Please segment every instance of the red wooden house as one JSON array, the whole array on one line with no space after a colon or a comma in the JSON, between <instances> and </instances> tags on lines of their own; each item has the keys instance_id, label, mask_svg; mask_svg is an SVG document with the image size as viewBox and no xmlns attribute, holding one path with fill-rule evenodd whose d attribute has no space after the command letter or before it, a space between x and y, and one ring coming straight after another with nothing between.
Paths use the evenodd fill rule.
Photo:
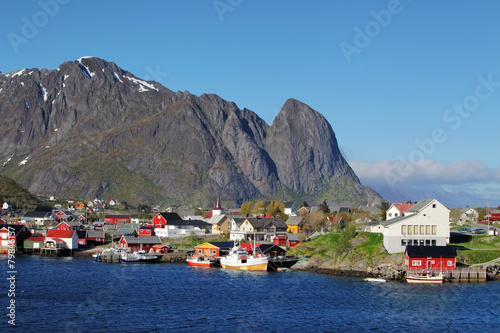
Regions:
<instances>
[{"instance_id":1,"label":"red wooden house","mask_svg":"<svg viewBox=\"0 0 500 333\"><path fill-rule=\"evenodd\" d=\"M77 221L65 221L60 223L56 226L57 231L58 230L80 230L81 223Z\"/></svg>"},{"instance_id":2,"label":"red wooden house","mask_svg":"<svg viewBox=\"0 0 500 333\"><path fill-rule=\"evenodd\" d=\"M90 244L103 244L105 241L105 231L103 230L88 230L87 233L87 242Z\"/></svg>"},{"instance_id":3,"label":"red wooden house","mask_svg":"<svg viewBox=\"0 0 500 333\"><path fill-rule=\"evenodd\" d=\"M500 221L500 207L497 208L499 209L490 210L486 218L487 222L488 220L491 225L491 223Z\"/></svg>"},{"instance_id":4,"label":"red wooden house","mask_svg":"<svg viewBox=\"0 0 500 333\"><path fill-rule=\"evenodd\" d=\"M167 213L158 213L152 220L150 224L146 224L145 226L147 227L160 228L165 228L165 224L166 225L173 221L182 220L182 218L176 213L171 213L165 212Z\"/></svg>"},{"instance_id":5,"label":"red wooden house","mask_svg":"<svg viewBox=\"0 0 500 333\"><path fill-rule=\"evenodd\" d=\"M131 216L129 215L113 215L109 214L105 216L105 223L108 224L124 224L131 223Z\"/></svg>"},{"instance_id":6,"label":"red wooden house","mask_svg":"<svg viewBox=\"0 0 500 333\"><path fill-rule=\"evenodd\" d=\"M143 250L148 252L153 246L162 243L158 236L143 236L123 235L121 238L119 243L121 248L125 248L130 249L131 252L136 251Z\"/></svg>"},{"instance_id":7,"label":"red wooden house","mask_svg":"<svg viewBox=\"0 0 500 333\"><path fill-rule=\"evenodd\" d=\"M425 270L445 272L456 268L456 249L452 246L406 246L405 253L405 266L407 271L421 271Z\"/></svg>"},{"instance_id":8,"label":"red wooden house","mask_svg":"<svg viewBox=\"0 0 500 333\"><path fill-rule=\"evenodd\" d=\"M154 228L153 227L149 227L143 226L138 229L138 235L149 236L154 236L155 234Z\"/></svg>"},{"instance_id":9,"label":"red wooden house","mask_svg":"<svg viewBox=\"0 0 500 333\"><path fill-rule=\"evenodd\" d=\"M289 247L294 247L300 243L299 240L298 236L297 234L289 233L287 235L287 239L286 246Z\"/></svg>"},{"instance_id":10,"label":"red wooden house","mask_svg":"<svg viewBox=\"0 0 500 333\"><path fill-rule=\"evenodd\" d=\"M273 244L280 246L286 246L287 240L288 240L288 236L284 235L278 235L273 238Z\"/></svg>"},{"instance_id":11,"label":"red wooden house","mask_svg":"<svg viewBox=\"0 0 500 333\"><path fill-rule=\"evenodd\" d=\"M153 246L153 249L155 253L168 253L170 249L170 247L168 245L160 243Z\"/></svg>"}]
</instances>

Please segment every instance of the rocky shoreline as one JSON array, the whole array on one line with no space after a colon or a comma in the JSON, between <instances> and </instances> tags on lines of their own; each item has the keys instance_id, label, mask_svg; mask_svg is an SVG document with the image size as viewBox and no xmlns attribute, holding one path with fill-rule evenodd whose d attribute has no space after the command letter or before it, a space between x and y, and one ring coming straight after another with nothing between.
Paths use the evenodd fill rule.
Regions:
<instances>
[{"instance_id":1,"label":"rocky shoreline","mask_svg":"<svg viewBox=\"0 0 500 333\"><path fill-rule=\"evenodd\" d=\"M380 265L368 264L364 261L358 262L353 264L348 261L329 258L322 258L314 257L307 260L301 260L291 268L292 270L313 272L313 273L347 277L374 278L384 277L388 280L394 280L401 281L405 279L406 273L404 265L404 258L402 254L398 254L375 261ZM500 265L494 265L486 267L487 276L487 280L492 281L500 281Z\"/></svg>"}]
</instances>

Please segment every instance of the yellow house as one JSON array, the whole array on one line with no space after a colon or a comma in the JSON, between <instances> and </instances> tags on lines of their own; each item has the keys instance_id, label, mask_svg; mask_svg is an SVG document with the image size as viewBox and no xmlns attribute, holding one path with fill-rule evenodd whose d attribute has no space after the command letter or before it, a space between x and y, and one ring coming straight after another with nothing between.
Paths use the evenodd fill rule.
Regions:
<instances>
[{"instance_id":1,"label":"yellow house","mask_svg":"<svg viewBox=\"0 0 500 333\"><path fill-rule=\"evenodd\" d=\"M288 228L287 231L289 233L295 233L297 234L306 229L309 229L309 226L306 225L304 217L300 216L290 216L286 223Z\"/></svg>"},{"instance_id":2,"label":"yellow house","mask_svg":"<svg viewBox=\"0 0 500 333\"><path fill-rule=\"evenodd\" d=\"M215 234L229 234L231 229L231 219L225 215L221 215L214 217L208 221L212 226L212 233Z\"/></svg>"}]
</instances>

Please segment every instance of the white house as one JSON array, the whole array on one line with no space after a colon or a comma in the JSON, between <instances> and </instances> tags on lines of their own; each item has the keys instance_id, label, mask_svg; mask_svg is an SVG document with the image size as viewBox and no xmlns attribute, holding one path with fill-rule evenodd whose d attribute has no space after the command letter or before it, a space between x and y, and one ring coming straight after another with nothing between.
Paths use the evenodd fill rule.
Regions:
<instances>
[{"instance_id":1,"label":"white house","mask_svg":"<svg viewBox=\"0 0 500 333\"><path fill-rule=\"evenodd\" d=\"M472 208L468 207L463 209L462 208L461 213L462 213L459 220L459 224L462 225L472 223L477 223L479 215L478 211Z\"/></svg>"},{"instance_id":2,"label":"white house","mask_svg":"<svg viewBox=\"0 0 500 333\"><path fill-rule=\"evenodd\" d=\"M284 214L288 215L289 216L296 216L296 213L297 207L295 203L296 202L284 202Z\"/></svg>"},{"instance_id":3,"label":"white house","mask_svg":"<svg viewBox=\"0 0 500 333\"><path fill-rule=\"evenodd\" d=\"M406 245L412 245L435 246L445 246L449 241L450 234L449 219L450 210L435 199L430 200L422 200L408 210L411 214L394 218L381 223L382 227L383 241L384 246L389 253L395 253L404 252Z\"/></svg>"},{"instance_id":4,"label":"white house","mask_svg":"<svg viewBox=\"0 0 500 333\"><path fill-rule=\"evenodd\" d=\"M190 236L192 235L201 236L206 234L206 232L211 230L211 225L206 222L199 220L174 220L165 225L161 228L155 228L155 235L161 238L180 238Z\"/></svg>"},{"instance_id":5,"label":"white house","mask_svg":"<svg viewBox=\"0 0 500 333\"><path fill-rule=\"evenodd\" d=\"M64 248L72 250L78 249L78 233L74 230L66 230L48 229L46 236L45 244L51 244L49 243L55 244L55 248Z\"/></svg>"},{"instance_id":6,"label":"white house","mask_svg":"<svg viewBox=\"0 0 500 333\"><path fill-rule=\"evenodd\" d=\"M386 212L386 220L387 220L398 217L412 215L410 214L414 214L414 211L410 211L410 209L416 204L410 203L393 203Z\"/></svg>"}]
</instances>

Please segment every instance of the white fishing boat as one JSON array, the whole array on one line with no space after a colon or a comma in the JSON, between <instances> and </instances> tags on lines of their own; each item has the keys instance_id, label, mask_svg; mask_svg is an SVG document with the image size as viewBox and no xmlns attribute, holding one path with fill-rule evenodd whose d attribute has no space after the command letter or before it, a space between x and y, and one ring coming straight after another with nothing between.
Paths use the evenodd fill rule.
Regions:
<instances>
[{"instance_id":1,"label":"white fishing boat","mask_svg":"<svg viewBox=\"0 0 500 333\"><path fill-rule=\"evenodd\" d=\"M415 272L407 273L406 281L409 283L443 283L443 276L442 272L422 271L424 272Z\"/></svg>"},{"instance_id":2,"label":"white fishing boat","mask_svg":"<svg viewBox=\"0 0 500 333\"><path fill-rule=\"evenodd\" d=\"M229 269L247 270L256 271L266 271L268 266L268 258L264 254L260 253L255 253L255 246L253 253L249 254L247 250L239 247L236 242L228 255L221 258L220 261L222 268Z\"/></svg>"},{"instance_id":3,"label":"white fishing boat","mask_svg":"<svg viewBox=\"0 0 500 333\"><path fill-rule=\"evenodd\" d=\"M158 261L158 256L154 254L150 254L145 252L146 251L135 251L137 252L129 253L123 253L121 256L121 261L124 262L153 262Z\"/></svg>"}]
</instances>

